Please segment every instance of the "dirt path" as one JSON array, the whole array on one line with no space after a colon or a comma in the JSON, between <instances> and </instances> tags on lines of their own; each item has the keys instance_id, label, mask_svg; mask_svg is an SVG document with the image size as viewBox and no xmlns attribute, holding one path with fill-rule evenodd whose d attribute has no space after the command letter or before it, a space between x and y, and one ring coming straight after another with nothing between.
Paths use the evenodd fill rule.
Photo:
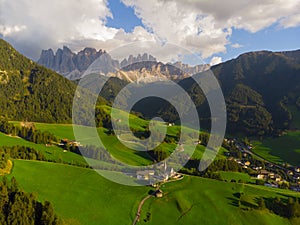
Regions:
<instances>
[{"instance_id":1,"label":"dirt path","mask_svg":"<svg viewBox=\"0 0 300 225\"><path fill-rule=\"evenodd\" d=\"M142 207L146 200L152 197L153 197L153 195L149 195L147 196L143 199L142 200L139 205L137 213L135 218L133 222L133 225L137 225L136 224L139 220L141 212Z\"/></svg>"},{"instance_id":2,"label":"dirt path","mask_svg":"<svg viewBox=\"0 0 300 225\"><path fill-rule=\"evenodd\" d=\"M146 200L147 200L152 197L156 197L155 196L154 194L146 196L144 199L142 199L140 203L137 211L136 216L133 222L133 225L136 225L140 218L141 211L142 207ZM165 183L172 182L176 181L181 180L184 178L182 177L178 179L165 182L162 184L159 185L156 189L156 190L160 190L161 185L165 184Z\"/></svg>"}]
</instances>

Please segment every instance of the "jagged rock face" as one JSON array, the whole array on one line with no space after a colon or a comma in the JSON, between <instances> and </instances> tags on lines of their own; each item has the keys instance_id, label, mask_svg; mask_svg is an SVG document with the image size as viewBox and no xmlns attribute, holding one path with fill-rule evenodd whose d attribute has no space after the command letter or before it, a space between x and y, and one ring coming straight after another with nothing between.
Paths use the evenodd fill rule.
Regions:
<instances>
[{"instance_id":1,"label":"jagged rock face","mask_svg":"<svg viewBox=\"0 0 300 225\"><path fill-rule=\"evenodd\" d=\"M63 49L58 49L55 55L52 49L42 51L40 58L38 61L38 63L47 67L57 72L70 79L78 79L87 68L100 56L105 52L101 50L97 51L96 49L90 48L86 48L76 54L71 51L68 47L64 46Z\"/></svg>"},{"instance_id":2,"label":"jagged rock face","mask_svg":"<svg viewBox=\"0 0 300 225\"><path fill-rule=\"evenodd\" d=\"M83 76L90 74L95 73L105 76L109 76L109 74L117 72L119 69L119 61L117 60L112 59L112 58L109 54L105 52L94 61L82 75Z\"/></svg>"},{"instance_id":3,"label":"jagged rock face","mask_svg":"<svg viewBox=\"0 0 300 225\"><path fill-rule=\"evenodd\" d=\"M48 49L50 50L43 50L41 54L40 58L38 62L39 64L44 65L49 68L54 68L55 61L55 57L52 49Z\"/></svg>"},{"instance_id":4,"label":"jagged rock face","mask_svg":"<svg viewBox=\"0 0 300 225\"><path fill-rule=\"evenodd\" d=\"M187 64L185 64L181 62L175 62L177 63L173 63L172 65L183 71L188 74L192 75L203 72L210 69L210 65L208 64L204 64L193 66L191 66Z\"/></svg>"},{"instance_id":5,"label":"jagged rock face","mask_svg":"<svg viewBox=\"0 0 300 225\"><path fill-rule=\"evenodd\" d=\"M126 59L122 60L120 64L118 60L114 60L109 54L104 51L91 48L86 48L76 54L71 51L68 47L64 46L63 49L58 49L55 55L52 49L42 51L41 56L38 63L47 67L61 74L71 80L76 80L89 73L97 73L105 76L116 77L131 82L143 82L148 83L157 81L168 80L178 81L192 75L209 69L209 65L200 65L192 67L186 64L179 62L172 64L166 64L156 61L156 58L146 53L135 56L131 55Z\"/></svg>"},{"instance_id":6,"label":"jagged rock face","mask_svg":"<svg viewBox=\"0 0 300 225\"><path fill-rule=\"evenodd\" d=\"M190 76L191 75L178 68L170 64L164 64L160 62L152 61L142 61L128 65L124 67L120 70L113 74L110 74L110 76L114 76L124 80L126 80L130 82L139 82L150 83L158 81L170 80L177 81L181 80Z\"/></svg>"},{"instance_id":7,"label":"jagged rock face","mask_svg":"<svg viewBox=\"0 0 300 225\"><path fill-rule=\"evenodd\" d=\"M136 63L143 62L157 62L156 58L151 55L149 55L146 53L145 53L141 56L139 53L137 57L135 57L131 55L127 58L129 59L124 59L120 64L121 68L123 69L123 68Z\"/></svg>"},{"instance_id":8,"label":"jagged rock face","mask_svg":"<svg viewBox=\"0 0 300 225\"><path fill-rule=\"evenodd\" d=\"M85 48L85 49L81 51L76 55L75 55L74 59L74 63L77 65L77 69L81 72L83 72L88 69L89 66L100 56L104 53L102 50L99 50L97 53L96 49L90 48Z\"/></svg>"}]
</instances>

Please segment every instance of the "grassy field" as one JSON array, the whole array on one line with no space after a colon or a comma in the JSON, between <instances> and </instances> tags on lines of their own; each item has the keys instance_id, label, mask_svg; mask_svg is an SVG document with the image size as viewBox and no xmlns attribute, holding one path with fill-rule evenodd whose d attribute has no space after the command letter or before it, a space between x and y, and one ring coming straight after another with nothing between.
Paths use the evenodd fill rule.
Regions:
<instances>
[{"instance_id":1,"label":"grassy field","mask_svg":"<svg viewBox=\"0 0 300 225\"><path fill-rule=\"evenodd\" d=\"M127 164L134 165L148 165L152 163L151 159L149 157L145 152L132 150L134 148L129 148L125 146L118 140L116 136L108 135L106 133L107 130L104 128L97 128L98 134L102 142L107 150L117 159ZM58 138L62 139L66 138L70 140L74 140L73 126L68 124L57 124L35 123L35 125L38 130L47 131L54 134ZM82 143L90 144L92 145L97 143L98 138L89 138L92 136L91 129L85 127L83 132L86 137ZM205 147L201 145L198 145L194 153L192 158L197 159L201 159L202 156L205 149ZM164 150L170 153L176 148L176 144L167 144L163 143L161 146ZM169 135L176 135L179 129L179 125L166 128ZM135 125L140 129L144 129L141 127L146 126L144 120L134 116L131 117L136 120L135 123L139 123L142 125ZM216 158L224 158L224 154L227 150L221 147L219 152ZM194 143L190 143L185 146L185 151L191 151L194 147ZM137 144L132 143L131 145L136 149L140 149L144 146L140 146ZM183 128L189 133L195 132L193 130L188 128ZM126 140L126 133L120 136L122 140ZM15 126L19 124L19 122L14 122ZM160 126L157 128L160 129ZM130 141L130 139L127 140Z\"/></svg>"},{"instance_id":2,"label":"grassy field","mask_svg":"<svg viewBox=\"0 0 300 225\"><path fill-rule=\"evenodd\" d=\"M297 131L293 132L289 132L286 134L280 137L276 138L272 138L266 139L260 142L254 142L253 145L255 146L253 149L254 152L264 158L272 162L277 163L284 163L286 162L292 165L299 166L300 166L300 131Z\"/></svg>"},{"instance_id":3,"label":"grassy field","mask_svg":"<svg viewBox=\"0 0 300 225\"><path fill-rule=\"evenodd\" d=\"M222 182L218 181L192 177L186 177L181 181L165 184L162 189L166 195L160 199L151 198L145 205L140 224L162 224L166 225L170 224L205 224L209 225L241 224L245 225L249 224L272 225L284 225L291 224L289 220L268 212L267 210L261 211L254 209L257 205L256 201L259 196L263 196L267 198L278 196L282 198L283 194L279 193L272 189L262 189L256 186ZM242 203L240 207L236 206L237 199L234 195L239 192L243 192ZM147 214L150 215L150 222L145 222ZM294 193L284 191L284 194L294 194ZM298 224L300 220L292 222Z\"/></svg>"},{"instance_id":4,"label":"grassy field","mask_svg":"<svg viewBox=\"0 0 300 225\"><path fill-rule=\"evenodd\" d=\"M233 179L238 182L240 180L245 181L243 182L248 182L255 183L255 179L251 179L251 177L247 174L246 173L234 172L221 171L219 172L220 174L222 179L224 180L231 181Z\"/></svg>"},{"instance_id":5,"label":"grassy field","mask_svg":"<svg viewBox=\"0 0 300 225\"><path fill-rule=\"evenodd\" d=\"M137 209L140 200L148 194L150 187L131 187L119 185L106 180L100 176L93 170L64 165L41 162L15 160L12 174L10 176L15 176L19 184L25 191L37 193L40 200L48 200L52 202L57 213L62 217L66 219L74 219L83 225L104 224L110 225L123 224L131 224ZM164 193L164 198L152 198L146 201L142 211L140 224L162 224L166 225L181 224L205 224L209 225L236 224L257 224L284 225L291 224L289 220L280 217L267 211L259 211L254 209L257 205L256 201L259 196L266 198L275 197L286 198L290 195L300 197L298 193L278 189L219 181L189 176L185 176L183 180L165 184L161 187ZM242 203L239 209L236 204L237 199L234 195L239 192L243 192ZM148 212L150 215L150 221L144 222Z\"/></svg>"},{"instance_id":6,"label":"grassy field","mask_svg":"<svg viewBox=\"0 0 300 225\"><path fill-rule=\"evenodd\" d=\"M44 154L47 159L54 160L61 159L63 162L77 164L86 164L85 160L80 156L76 154L69 152L65 152L60 148L56 146L51 146L47 147L43 144L36 144L17 137L12 137L7 135L0 132L0 146L5 146L9 147L14 146L20 145L18 146L23 146L35 148L35 149L40 151Z\"/></svg>"},{"instance_id":7,"label":"grassy field","mask_svg":"<svg viewBox=\"0 0 300 225\"><path fill-rule=\"evenodd\" d=\"M43 162L15 160L12 174L9 176L15 176L20 186L26 191L36 193L40 201L48 200L52 202L57 213L65 219L74 219L80 222L80 224L92 225L107 224L130 224L134 216L138 203L149 191L149 187L136 187L122 186L104 179L93 170L58 164Z\"/></svg>"}]
</instances>

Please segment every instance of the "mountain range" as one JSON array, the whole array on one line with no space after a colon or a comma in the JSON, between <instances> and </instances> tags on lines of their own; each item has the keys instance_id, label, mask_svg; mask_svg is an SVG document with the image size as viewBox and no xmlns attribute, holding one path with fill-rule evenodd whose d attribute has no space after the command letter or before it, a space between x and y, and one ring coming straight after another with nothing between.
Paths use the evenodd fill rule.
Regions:
<instances>
[{"instance_id":1,"label":"mountain range","mask_svg":"<svg viewBox=\"0 0 300 225\"><path fill-rule=\"evenodd\" d=\"M277 52L264 51L245 53L236 58L212 67L211 70L218 80L223 91L227 108L227 132L231 134L243 133L248 136L277 135L288 129L300 129L299 125L294 120L300 113L300 50ZM27 120L46 122L71 122L71 111L76 84L60 75L28 59L16 51L13 47L3 40L0 40L0 103L2 107L0 116L15 120ZM205 96L195 80L205 76L205 72L179 80L178 84L190 95L197 108L201 122L205 129L209 129L209 117L210 113ZM178 122L178 115L173 107L162 99L150 97L139 102L134 106L133 111L140 112L144 117L149 118L160 116L169 122ZM104 104L111 104L119 92L129 81L120 79L116 77L111 77L102 89L101 96L106 99L108 103L103 100ZM170 67L151 60L147 65L137 62L123 68L124 72L132 72L143 67L147 70L160 64L160 71L176 71L178 67ZM99 54L103 55L108 54L103 51L95 51L85 50L95 55ZM86 68L88 63L82 63L80 68ZM129 96L135 93L128 93Z\"/></svg>"},{"instance_id":2,"label":"mountain range","mask_svg":"<svg viewBox=\"0 0 300 225\"><path fill-rule=\"evenodd\" d=\"M101 50L97 51L92 48L86 48L76 54L71 51L68 47L64 46L63 49L58 49L55 54L52 49L42 51L40 58L38 61L38 63L57 72L66 77L70 79L77 79L81 76L84 71L86 71L91 64L96 59L106 52Z\"/></svg>"},{"instance_id":3,"label":"mountain range","mask_svg":"<svg viewBox=\"0 0 300 225\"><path fill-rule=\"evenodd\" d=\"M172 64L170 63L165 64L157 61L156 58L151 55L146 53L135 56L131 55L124 59L120 62L112 58L109 54L102 50L97 51L96 49L90 48L86 48L76 54L69 49L68 47L64 46L63 49L58 49L54 55L53 49L43 50L39 59L38 63L48 68L53 70L71 80L76 80L81 78L93 63L97 67L98 73L100 73L107 76L120 78L129 82L152 82L170 79L176 81L186 78L192 75L209 69L209 65L206 64L202 65L190 66L181 62L177 62Z\"/></svg>"},{"instance_id":4,"label":"mountain range","mask_svg":"<svg viewBox=\"0 0 300 225\"><path fill-rule=\"evenodd\" d=\"M300 50L280 52L260 51L247 53L243 54L236 58L212 67L211 70L218 80L222 89L225 98L227 109L227 132L232 133L243 133L250 136L275 135L280 135L283 131L291 129L300 129L295 120L300 114ZM180 80L178 83L192 98L197 108L202 127L206 129L210 129L210 112L206 98L195 80L199 79L207 74L205 72ZM167 121L177 122L179 117L175 109L167 102L158 98L151 97L140 101L132 110L142 113L146 118L152 118L159 115ZM123 87L119 81L117 88L109 89L109 101L113 101L114 98L125 85ZM104 92L103 96L108 96ZM147 89L147 86L142 87Z\"/></svg>"}]
</instances>

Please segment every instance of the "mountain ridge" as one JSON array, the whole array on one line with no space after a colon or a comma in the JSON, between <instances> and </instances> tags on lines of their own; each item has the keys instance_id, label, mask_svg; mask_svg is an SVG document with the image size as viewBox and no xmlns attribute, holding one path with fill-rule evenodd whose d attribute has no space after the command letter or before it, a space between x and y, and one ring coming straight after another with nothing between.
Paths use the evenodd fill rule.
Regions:
<instances>
[{"instance_id":1,"label":"mountain ridge","mask_svg":"<svg viewBox=\"0 0 300 225\"><path fill-rule=\"evenodd\" d=\"M38 64L27 58L18 52L8 43L2 39L0 39L0 102L1 107L0 117L4 117L10 120L25 120L41 122L58 123L71 123L72 119L72 104L76 88L76 84L57 73Z\"/></svg>"},{"instance_id":2,"label":"mountain ridge","mask_svg":"<svg viewBox=\"0 0 300 225\"><path fill-rule=\"evenodd\" d=\"M64 46L63 49L58 49L54 55L53 49L43 50L39 59L38 63L57 72L71 80L81 79L86 73L90 66L97 67L98 73L107 76L116 77L131 82L152 82L170 79L176 81L183 79L196 73L204 71L210 68L207 64L204 65L190 66L181 62L171 63L162 63L157 61L155 57L147 53L139 54L136 56L130 55L120 62L112 58L109 54L102 50L97 51L95 48L86 48L77 53L72 52L68 47ZM174 71L171 73L168 71Z\"/></svg>"}]
</instances>

